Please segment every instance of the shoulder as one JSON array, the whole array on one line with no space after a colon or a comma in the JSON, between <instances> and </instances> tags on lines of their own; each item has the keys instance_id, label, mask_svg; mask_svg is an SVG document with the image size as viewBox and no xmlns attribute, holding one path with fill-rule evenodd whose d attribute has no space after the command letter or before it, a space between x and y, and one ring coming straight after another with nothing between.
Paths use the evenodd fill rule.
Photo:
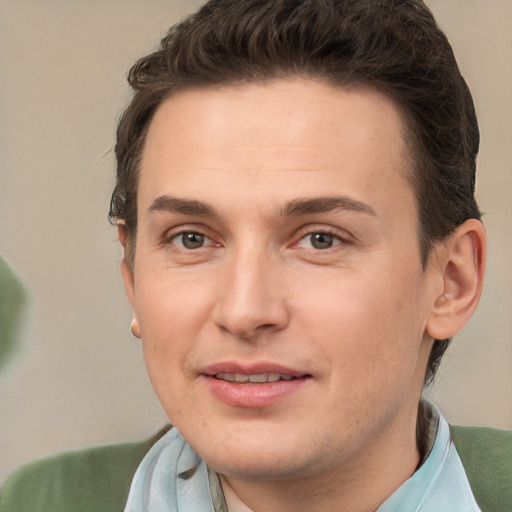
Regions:
<instances>
[{"instance_id":1,"label":"shoulder","mask_svg":"<svg viewBox=\"0 0 512 512\"><path fill-rule=\"evenodd\" d=\"M470 427L452 426L451 431L453 440L462 462L475 497L484 512L502 512L506 510L512 510L512 431L481 427Z\"/></svg>"},{"instance_id":2,"label":"shoulder","mask_svg":"<svg viewBox=\"0 0 512 512\"><path fill-rule=\"evenodd\" d=\"M101 511L110 512L123 511L127 498L132 478L141 460L154 443L168 430L168 427L152 438L143 442L112 445L93 448L57 455L39 460L22 467L9 477L3 486L0 498L0 512L96 512Z\"/></svg>"}]
</instances>

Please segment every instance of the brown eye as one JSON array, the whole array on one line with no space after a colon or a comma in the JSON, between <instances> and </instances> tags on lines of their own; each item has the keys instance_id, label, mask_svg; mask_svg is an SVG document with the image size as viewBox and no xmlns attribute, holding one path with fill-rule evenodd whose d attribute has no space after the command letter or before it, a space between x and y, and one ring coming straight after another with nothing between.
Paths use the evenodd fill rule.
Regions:
<instances>
[{"instance_id":1,"label":"brown eye","mask_svg":"<svg viewBox=\"0 0 512 512\"><path fill-rule=\"evenodd\" d=\"M332 235L325 233L314 233L309 235L311 246L316 249L327 249L333 246L335 237Z\"/></svg>"},{"instance_id":2,"label":"brown eye","mask_svg":"<svg viewBox=\"0 0 512 512\"><path fill-rule=\"evenodd\" d=\"M182 248L191 250L200 248L204 246L206 238L203 234L195 232L184 232L173 238L173 243L177 246Z\"/></svg>"},{"instance_id":3,"label":"brown eye","mask_svg":"<svg viewBox=\"0 0 512 512\"><path fill-rule=\"evenodd\" d=\"M318 251L327 250L337 246L350 243L349 241L342 236L326 231L312 231L302 237L297 244L297 247L300 248Z\"/></svg>"}]
</instances>

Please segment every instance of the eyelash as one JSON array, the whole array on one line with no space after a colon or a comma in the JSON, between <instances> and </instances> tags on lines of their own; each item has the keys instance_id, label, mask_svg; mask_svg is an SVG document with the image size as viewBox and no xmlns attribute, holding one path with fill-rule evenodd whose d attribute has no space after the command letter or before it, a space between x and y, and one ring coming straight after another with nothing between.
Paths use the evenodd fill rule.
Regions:
<instances>
[{"instance_id":1,"label":"eyelash","mask_svg":"<svg viewBox=\"0 0 512 512\"><path fill-rule=\"evenodd\" d=\"M211 237L210 237L203 232L199 230L189 229L184 229L176 233L171 233L170 235L165 237L164 243L174 245L177 249L185 251L192 251L207 247L214 245L219 245L214 242ZM184 247L183 240L183 235L193 235L201 237L205 240L209 240L211 243L207 245L201 245L195 248L190 248ZM180 237L182 238L181 246L176 244L174 241Z\"/></svg>"},{"instance_id":2,"label":"eyelash","mask_svg":"<svg viewBox=\"0 0 512 512\"><path fill-rule=\"evenodd\" d=\"M315 235L321 235L326 236L332 238L333 243L329 247L321 248L310 247L305 249L312 251L319 252L324 252L337 246L344 244L349 244L350 240L346 237L342 236L336 231L323 228L324 229L310 230L301 235L297 242L294 243L293 246L295 248L299 247L299 245L303 240L310 239Z\"/></svg>"},{"instance_id":3,"label":"eyelash","mask_svg":"<svg viewBox=\"0 0 512 512\"><path fill-rule=\"evenodd\" d=\"M194 251L208 247L221 245L217 243L203 231L196 229L184 229L178 232L173 233L165 237L164 243L172 245L178 250L187 252ZM309 238L311 241L311 245L313 245L312 237L316 235L321 235L330 238L332 243L327 247L303 247L304 249L315 252L325 252L337 246L344 244L349 244L350 240L346 237L341 236L337 231L325 229L310 230L302 233L300 237L296 242L292 244L292 248L296 249L300 247L301 242ZM196 247L186 247L183 239L184 235L193 235L201 238L201 244ZM175 240L181 238L181 243L177 244ZM204 244L204 241L208 241L211 243Z\"/></svg>"}]
</instances>

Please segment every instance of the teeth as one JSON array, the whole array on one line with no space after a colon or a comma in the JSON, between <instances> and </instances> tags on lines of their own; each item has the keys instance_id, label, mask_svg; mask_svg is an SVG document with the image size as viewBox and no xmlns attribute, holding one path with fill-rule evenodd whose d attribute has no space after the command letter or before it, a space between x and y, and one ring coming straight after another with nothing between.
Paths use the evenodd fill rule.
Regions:
<instances>
[{"instance_id":1,"label":"teeth","mask_svg":"<svg viewBox=\"0 0 512 512\"><path fill-rule=\"evenodd\" d=\"M218 379L223 380L230 382L245 383L258 383L275 382L280 380L284 380L288 381L293 379L293 376L285 374L274 373L256 374L250 375L242 374L234 373L236 374L228 373L219 373L214 376Z\"/></svg>"},{"instance_id":2,"label":"teeth","mask_svg":"<svg viewBox=\"0 0 512 512\"><path fill-rule=\"evenodd\" d=\"M264 374L259 374L261 375L249 375L249 382L256 383L263 383L268 381L268 375Z\"/></svg>"}]
</instances>

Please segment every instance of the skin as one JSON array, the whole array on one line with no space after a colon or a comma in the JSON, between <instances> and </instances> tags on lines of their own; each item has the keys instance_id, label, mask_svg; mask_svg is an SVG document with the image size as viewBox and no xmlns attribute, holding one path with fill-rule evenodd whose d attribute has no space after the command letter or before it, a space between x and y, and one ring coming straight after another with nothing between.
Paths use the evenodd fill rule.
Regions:
<instances>
[{"instance_id":1,"label":"skin","mask_svg":"<svg viewBox=\"0 0 512 512\"><path fill-rule=\"evenodd\" d=\"M347 510L373 511L413 473L419 459L415 438L416 413L433 336L446 338L462 327L476 305L481 288L483 232L476 221L469 221L450 241L435 248L426 269L422 268L418 242L417 204L407 176L411 168L403 121L393 101L373 90L345 90L314 81L300 79L179 92L161 104L150 126L142 160L138 196L138 227L134 267L123 260L122 271L127 294L142 335L145 360L153 386L171 422L210 466L224 476L243 501L255 511ZM287 392L268 398L250 389L244 399L226 401L207 369L223 363L252 371L277 365L302 376ZM120 241L126 246L126 232L120 224Z\"/></svg>"}]
</instances>

